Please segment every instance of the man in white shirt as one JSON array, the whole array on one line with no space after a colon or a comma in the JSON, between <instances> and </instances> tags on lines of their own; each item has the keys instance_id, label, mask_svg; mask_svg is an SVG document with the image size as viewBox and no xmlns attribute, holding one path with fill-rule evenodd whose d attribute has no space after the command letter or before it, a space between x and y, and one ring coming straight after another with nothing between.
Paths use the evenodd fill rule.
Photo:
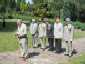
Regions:
<instances>
[{"instance_id":1,"label":"man in white shirt","mask_svg":"<svg viewBox=\"0 0 85 64\"><path fill-rule=\"evenodd\" d=\"M28 54L28 46L27 33L27 29L26 24L23 23L22 20L18 19L17 24L17 29L18 27L16 34L17 37L19 41L21 54L21 58L26 59L26 58Z\"/></svg>"},{"instance_id":2,"label":"man in white shirt","mask_svg":"<svg viewBox=\"0 0 85 64\"><path fill-rule=\"evenodd\" d=\"M45 22L46 21L41 20L39 24L38 30L39 34L40 44L41 42L41 47L43 50L44 52L46 45L46 34L47 34L46 30L47 30L46 26L47 26Z\"/></svg>"},{"instance_id":3,"label":"man in white shirt","mask_svg":"<svg viewBox=\"0 0 85 64\"><path fill-rule=\"evenodd\" d=\"M71 22L70 18L66 18L65 20L64 31L64 40L66 44L66 48L65 55L68 56L72 56L72 50L73 52L72 48L72 44L73 38L74 27L71 23Z\"/></svg>"},{"instance_id":4,"label":"man in white shirt","mask_svg":"<svg viewBox=\"0 0 85 64\"><path fill-rule=\"evenodd\" d=\"M37 47L38 43L38 24L35 19L32 19L32 22L30 26L30 32L32 35L32 44L34 48Z\"/></svg>"},{"instance_id":5,"label":"man in white shirt","mask_svg":"<svg viewBox=\"0 0 85 64\"><path fill-rule=\"evenodd\" d=\"M54 24L54 35L55 43L55 47L56 53L60 53L61 51L62 44L63 32L63 25L60 21L60 17L56 17L56 22Z\"/></svg>"}]
</instances>

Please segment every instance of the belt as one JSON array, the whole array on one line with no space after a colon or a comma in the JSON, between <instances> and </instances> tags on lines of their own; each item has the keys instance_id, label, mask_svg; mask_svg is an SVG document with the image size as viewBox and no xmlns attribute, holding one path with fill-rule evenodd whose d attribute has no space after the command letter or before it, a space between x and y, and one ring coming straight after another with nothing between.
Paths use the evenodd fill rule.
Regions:
<instances>
[{"instance_id":1,"label":"belt","mask_svg":"<svg viewBox=\"0 0 85 64\"><path fill-rule=\"evenodd\" d=\"M26 33L25 35L19 37L19 39L26 38L27 38L27 37Z\"/></svg>"}]
</instances>

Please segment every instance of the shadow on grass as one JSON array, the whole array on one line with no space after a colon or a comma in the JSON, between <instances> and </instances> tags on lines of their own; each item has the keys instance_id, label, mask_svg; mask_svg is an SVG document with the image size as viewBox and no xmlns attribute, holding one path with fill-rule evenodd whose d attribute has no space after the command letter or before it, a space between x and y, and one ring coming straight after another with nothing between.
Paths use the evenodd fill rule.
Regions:
<instances>
[{"instance_id":1,"label":"shadow on grass","mask_svg":"<svg viewBox=\"0 0 85 64\"><path fill-rule=\"evenodd\" d=\"M37 56L41 53L37 52L31 52L33 53L29 53L27 59L30 58Z\"/></svg>"}]
</instances>

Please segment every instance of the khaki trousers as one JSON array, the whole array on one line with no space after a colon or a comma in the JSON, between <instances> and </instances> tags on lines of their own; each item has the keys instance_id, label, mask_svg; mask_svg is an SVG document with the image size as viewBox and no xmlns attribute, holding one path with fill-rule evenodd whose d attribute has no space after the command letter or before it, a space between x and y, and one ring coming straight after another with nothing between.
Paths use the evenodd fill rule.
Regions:
<instances>
[{"instance_id":1,"label":"khaki trousers","mask_svg":"<svg viewBox=\"0 0 85 64\"><path fill-rule=\"evenodd\" d=\"M37 47L38 45L38 37L37 37L34 35L32 35L32 45L33 47Z\"/></svg>"},{"instance_id":2,"label":"khaki trousers","mask_svg":"<svg viewBox=\"0 0 85 64\"><path fill-rule=\"evenodd\" d=\"M19 39L20 47L21 57L27 57L28 53L28 42L27 38L21 38L23 39Z\"/></svg>"},{"instance_id":3,"label":"khaki trousers","mask_svg":"<svg viewBox=\"0 0 85 64\"><path fill-rule=\"evenodd\" d=\"M46 48L46 37L40 37L39 40L40 40L41 48L44 48L42 49Z\"/></svg>"}]
</instances>

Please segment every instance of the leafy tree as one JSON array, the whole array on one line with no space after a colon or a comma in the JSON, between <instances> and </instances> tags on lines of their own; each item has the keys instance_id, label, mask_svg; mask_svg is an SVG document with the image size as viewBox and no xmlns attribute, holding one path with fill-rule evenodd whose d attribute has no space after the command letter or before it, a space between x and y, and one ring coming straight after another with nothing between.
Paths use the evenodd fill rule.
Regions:
<instances>
[{"instance_id":1,"label":"leafy tree","mask_svg":"<svg viewBox=\"0 0 85 64\"><path fill-rule=\"evenodd\" d=\"M85 12L84 12L85 11L85 0L74 0L74 3L76 8L76 12L75 12L77 16L77 19L79 19L80 18L81 13L83 14L83 16L85 16ZM82 12L83 12L83 13ZM85 18L85 17L84 17Z\"/></svg>"},{"instance_id":2,"label":"leafy tree","mask_svg":"<svg viewBox=\"0 0 85 64\"><path fill-rule=\"evenodd\" d=\"M33 0L33 12L35 17L35 15L38 16L44 17L43 16L45 17L46 16L50 17L48 16L53 16L54 17L56 15L60 15L60 9L64 8L63 7L63 3L64 4L63 0L42 0L36 1L38 0ZM58 12L58 13L57 14L57 12Z\"/></svg>"},{"instance_id":3,"label":"leafy tree","mask_svg":"<svg viewBox=\"0 0 85 64\"><path fill-rule=\"evenodd\" d=\"M29 3L26 3L26 0L17 0L16 2L17 6L16 9L17 13L18 11L23 14L27 11L28 11L29 5Z\"/></svg>"},{"instance_id":4,"label":"leafy tree","mask_svg":"<svg viewBox=\"0 0 85 64\"><path fill-rule=\"evenodd\" d=\"M6 19L5 14L7 13L13 10L14 10L15 6L16 6L15 1L16 0L1 0L0 3L0 11L1 17L3 20L3 27L5 27L5 17Z\"/></svg>"},{"instance_id":5,"label":"leafy tree","mask_svg":"<svg viewBox=\"0 0 85 64\"><path fill-rule=\"evenodd\" d=\"M28 10L28 4L21 2L20 4L20 8L21 12L24 12Z\"/></svg>"},{"instance_id":6,"label":"leafy tree","mask_svg":"<svg viewBox=\"0 0 85 64\"><path fill-rule=\"evenodd\" d=\"M75 4L72 2L65 2L64 7L64 18L69 17L73 20L75 20L74 17L76 17L75 10L76 12Z\"/></svg>"}]
</instances>

